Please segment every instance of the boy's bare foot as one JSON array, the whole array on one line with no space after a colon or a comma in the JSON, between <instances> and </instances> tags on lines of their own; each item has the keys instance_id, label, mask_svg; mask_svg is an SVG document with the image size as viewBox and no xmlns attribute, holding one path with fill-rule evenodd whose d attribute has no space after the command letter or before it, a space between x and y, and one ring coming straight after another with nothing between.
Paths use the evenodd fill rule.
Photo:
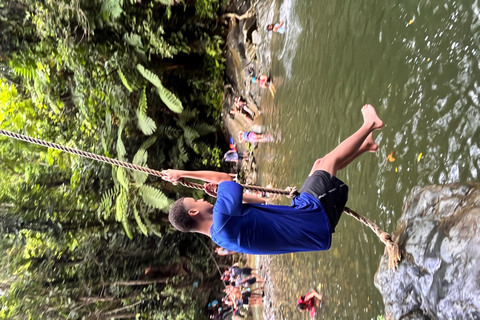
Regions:
<instances>
[{"instance_id":1,"label":"boy's bare foot","mask_svg":"<svg viewBox=\"0 0 480 320\"><path fill-rule=\"evenodd\" d=\"M360 148L360 151L366 151L374 153L378 150L378 146L374 140L373 137L373 132L368 135L368 136L365 140Z\"/></svg>"},{"instance_id":2,"label":"boy's bare foot","mask_svg":"<svg viewBox=\"0 0 480 320\"><path fill-rule=\"evenodd\" d=\"M375 111L374 107L369 104L362 106L362 112L364 119L364 125L367 125L374 130L379 129L383 127L383 122L378 116Z\"/></svg>"}]
</instances>

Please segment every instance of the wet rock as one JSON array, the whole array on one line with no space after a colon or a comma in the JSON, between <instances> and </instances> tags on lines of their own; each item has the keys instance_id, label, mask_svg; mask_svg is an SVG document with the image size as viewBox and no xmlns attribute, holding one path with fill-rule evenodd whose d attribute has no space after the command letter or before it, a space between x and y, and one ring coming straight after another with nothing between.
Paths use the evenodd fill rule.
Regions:
<instances>
[{"instance_id":1,"label":"wet rock","mask_svg":"<svg viewBox=\"0 0 480 320\"><path fill-rule=\"evenodd\" d=\"M480 233L476 232L480 225L480 183L454 184L413 189L407 200L394 237L402 252L403 259L397 270L389 270L388 259L384 254L375 277L375 284L383 296L387 319L415 320L420 319L480 319Z\"/></svg>"}]
</instances>

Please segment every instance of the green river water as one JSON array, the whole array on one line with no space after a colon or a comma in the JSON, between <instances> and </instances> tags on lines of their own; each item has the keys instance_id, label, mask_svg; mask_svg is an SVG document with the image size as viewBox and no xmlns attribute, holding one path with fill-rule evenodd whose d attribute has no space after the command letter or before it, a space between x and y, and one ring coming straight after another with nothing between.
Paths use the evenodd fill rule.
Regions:
<instances>
[{"instance_id":1,"label":"green river water","mask_svg":"<svg viewBox=\"0 0 480 320\"><path fill-rule=\"evenodd\" d=\"M480 164L479 134L480 112L478 97L479 92L480 8L478 1L348 0L339 1L313 0L279 0L258 2L258 21L262 42L258 49L258 57L266 73L270 74L278 89L274 99L264 90L261 99L262 114L268 131L277 137L277 142L259 146L256 152L261 185L273 183L274 187L301 186L315 160L329 151L358 128L362 122L360 107L367 103L373 104L386 126L374 134L380 150L375 154L366 154L337 175L350 186L349 207L377 222L382 229L393 234L405 199L414 186L476 180ZM316 319L376 319L384 310L382 298L372 282L384 247L372 232L345 214L338 224L330 251L274 256L272 262L272 271L275 314L278 319L308 319L295 310L297 297L314 286L326 297ZM266 33L265 24L286 20L286 34ZM393 158L387 159L393 151Z\"/></svg>"}]
</instances>

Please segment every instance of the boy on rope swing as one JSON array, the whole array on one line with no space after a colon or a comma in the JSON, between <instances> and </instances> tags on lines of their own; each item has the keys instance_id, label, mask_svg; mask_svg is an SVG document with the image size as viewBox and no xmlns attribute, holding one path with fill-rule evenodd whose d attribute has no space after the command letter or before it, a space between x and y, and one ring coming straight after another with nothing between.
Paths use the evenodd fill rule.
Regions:
<instances>
[{"instance_id":1,"label":"boy on rope swing","mask_svg":"<svg viewBox=\"0 0 480 320\"><path fill-rule=\"evenodd\" d=\"M195 232L207 235L218 245L233 251L251 254L277 254L306 251L326 250L330 248L332 235L342 213L348 198L348 186L336 178L337 171L344 168L364 152L375 152L378 148L372 136L372 131L383 128L383 123L371 105L365 105L362 110L364 122L360 129L337 146L334 150L315 162L308 177L300 190L301 194L292 200L292 206L266 205L265 200L244 193L241 185L231 181L231 177L225 173L209 171L194 171L166 170L162 172L165 180L175 183L184 178L196 179L218 184L216 205L213 205L203 199L183 198L176 201L170 210L169 219L174 227L183 232Z\"/></svg>"}]
</instances>

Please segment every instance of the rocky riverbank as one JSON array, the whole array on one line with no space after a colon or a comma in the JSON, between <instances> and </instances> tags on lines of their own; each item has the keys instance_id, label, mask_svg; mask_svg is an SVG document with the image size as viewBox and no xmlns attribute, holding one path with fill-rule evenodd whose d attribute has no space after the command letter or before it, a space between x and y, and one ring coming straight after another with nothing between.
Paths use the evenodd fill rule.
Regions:
<instances>
[{"instance_id":1,"label":"rocky riverbank","mask_svg":"<svg viewBox=\"0 0 480 320\"><path fill-rule=\"evenodd\" d=\"M252 79L260 68L257 58L256 44L259 40L255 8L251 6L248 0L239 5L231 4L230 10L236 13L225 15L229 24L226 42L226 82L224 90L224 100L222 118L226 133L229 138L233 138L234 143L239 153L249 153L248 157L237 164L233 164L230 168L233 172L238 173L239 182L247 184L255 184L257 180L257 175L255 159L255 149L258 147L256 143L240 142L238 136L239 131L251 131L262 133L264 128L261 104L260 87L252 83ZM255 114L253 122L240 115L231 115L230 111L235 108L234 97L240 97L246 101L247 105Z\"/></svg>"},{"instance_id":2,"label":"rocky riverbank","mask_svg":"<svg viewBox=\"0 0 480 320\"><path fill-rule=\"evenodd\" d=\"M480 319L480 244L480 233L476 232L480 229L480 183L462 184L434 185L423 188L414 188L405 203L402 216L399 220L395 238L401 250L403 259L396 271L389 269L386 254L382 257L380 266L375 277L375 284L384 298L386 319L418 320L435 319Z\"/></svg>"}]
</instances>

